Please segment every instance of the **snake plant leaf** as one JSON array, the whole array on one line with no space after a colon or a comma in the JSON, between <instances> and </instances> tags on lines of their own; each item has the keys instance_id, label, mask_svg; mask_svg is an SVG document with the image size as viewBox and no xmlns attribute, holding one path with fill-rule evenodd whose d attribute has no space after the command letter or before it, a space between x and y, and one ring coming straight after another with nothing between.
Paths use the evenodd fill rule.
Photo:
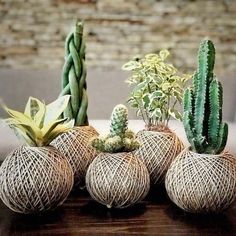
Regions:
<instances>
[{"instance_id":1,"label":"snake plant leaf","mask_svg":"<svg viewBox=\"0 0 236 236\"><path fill-rule=\"evenodd\" d=\"M41 132L40 131L39 126L38 128L34 121L27 116L22 113L9 108L8 107L4 105L4 109L8 114L22 125L31 126L35 133Z\"/></svg>"},{"instance_id":2,"label":"snake plant leaf","mask_svg":"<svg viewBox=\"0 0 236 236\"><path fill-rule=\"evenodd\" d=\"M54 140L58 135L59 134L69 131L70 129L74 127L75 121L73 119L69 121L69 122L61 124L59 124L49 133L44 135L47 136L47 140L49 140L47 144L46 142L46 145L50 144L50 140Z\"/></svg>"},{"instance_id":3,"label":"snake plant leaf","mask_svg":"<svg viewBox=\"0 0 236 236\"><path fill-rule=\"evenodd\" d=\"M10 128L12 128L16 135L20 140L22 140L21 137L22 135L23 140L29 140L31 144L33 142L34 144L35 137L41 135L41 133L35 133L35 131L28 125L17 120L13 118L8 118L6 119L5 120L6 124L8 124Z\"/></svg>"},{"instance_id":4,"label":"snake plant leaf","mask_svg":"<svg viewBox=\"0 0 236 236\"><path fill-rule=\"evenodd\" d=\"M38 100L39 101L38 104L39 109L37 113L35 114L34 119L34 120L36 124L39 128L42 128L45 114L46 110L46 105L40 101Z\"/></svg>"},{"instance_id":5,"label":"snake plant leaf","mask_svg":"<svg viewBox=\"0 0 236 236\"><path fill-rule=\"evenodd\" d=\"M60 119L58 120L52 121L45 126L43 127L41 131L43 136L47 136L48 134L49 133L57 126L60 124L64 123L67 119L68 118L62 118L64 119Z\"/></svg>"},{"instance_id":6,"label":"snake plant leaf","mask_svg":"<svg viewBox=\"0 0 236 236\"><path fill-rule=\"evenodd\" d=\"M19 127L12 127L13 130L18 139L23 143L25 143L29 145L30 146L35 146L37 145L33 139L31 138L30 137L30 136L26 134L23 128L22 129L18 126Z\"/></svg>"},{"instance_id":7,"label":"snake plant leaf","mask_svg":"<svg viewBox=\"0 0 236 236\"><path fill-rule=\"evenodd\" d=\"M25 108L24 114L33 119L34 119L35 115L36 115L40 108L40 106L42 102L36 98L32 97L29 97L28 101Z\"/></svg>"},{"instance_id":8,"label":"snake plant leaf","mask_svg":"<svg viewBox=\"0 0 236 236\"><path fill-rule=\"evenodd\" d=\"M54 121L57 120L66 108L70 99L70 95L65 95L60 97L55 101L47 105L46 108L45 116L44 121L44 126L48 125L49 123Z\"/></svg>"}]
</instances>

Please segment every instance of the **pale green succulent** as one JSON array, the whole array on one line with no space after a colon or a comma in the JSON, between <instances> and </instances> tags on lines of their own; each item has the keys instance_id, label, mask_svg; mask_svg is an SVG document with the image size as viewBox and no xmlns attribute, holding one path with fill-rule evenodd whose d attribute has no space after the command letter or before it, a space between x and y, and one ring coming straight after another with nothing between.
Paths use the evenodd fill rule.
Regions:
<instances>
[{"instance_id":1,"label":"pale green succulent","mask_svg":"<svg viewBox=\"0 0 236 236\"><path fill-rule=\"evenodd\" d=\"M47 105L35 98L31 97L29 98L23 113L11 109L4 105L2 106L5 110L11 117L4 120L15 132L18 138L22 140L27 144L31 146L46 146L50 144L52 140L56 138L60 134L67 131L75 125L73 120L66 122L67 118L60 119L60 117L64 110L65 110L70 99L70 95L66 95L59 98L55 101Z\"/></svg>"}]
</instances>

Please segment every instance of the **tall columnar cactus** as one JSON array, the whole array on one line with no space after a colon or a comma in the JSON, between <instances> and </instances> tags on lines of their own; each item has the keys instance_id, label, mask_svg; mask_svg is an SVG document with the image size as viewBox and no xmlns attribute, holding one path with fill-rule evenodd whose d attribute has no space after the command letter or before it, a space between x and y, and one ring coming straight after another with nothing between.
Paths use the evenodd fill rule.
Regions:
<instances>
[{"instance_id":1,"label":"tall columnar cactus","mask_svg":"<svg viewBox=\"0 0 236 236\"><path fill-rule=\"evenodd\" d=\"M72 96L69 104L63 115L68 118L75 120L75 125L78 126L88 125L87 109L88 105L86 78L85 52L85 41L83 35L83 22L77 22L74 31L69 34L66 40L65 47L65 63L63 68L62 77L62 89L61 96L68 94Z\"/></svg>"},{"instance_id":2,"label":"tall columnar cactus","mask_svg":"<svg viewBox=\"0 0 236 236\"><path fill-rule=\"evenodd\" d=\"M213 73L215 58L215 51L214 44L209 40L205 40L200 45L198 56L198 69L193 76L193 86L185 91L184 96L184 111L183 120L186 133L193 150L198 153L217 154L221 153L226 145L228 133L228 125L222 122L222 116L223 92L221 84L217 79Z\"/></svg>"},{"instance_id":3,"label":"tall columnar cactus","mask_svg":"<svg viewBox=\"0 0 236 236\"><path fill-rule=\"evenodd\" d=\"M136 139L135 141L134 134L132 131L128 130L128 112L126 106L125 106L121 104L115 107L112 113L111 117L110 132L111 133L104 137L96 137L91 140L91 145L99 151L104 152L116 153L117 152L127 152L132 151L138 148L139 144Z\"/></svg>"}]
</instances>

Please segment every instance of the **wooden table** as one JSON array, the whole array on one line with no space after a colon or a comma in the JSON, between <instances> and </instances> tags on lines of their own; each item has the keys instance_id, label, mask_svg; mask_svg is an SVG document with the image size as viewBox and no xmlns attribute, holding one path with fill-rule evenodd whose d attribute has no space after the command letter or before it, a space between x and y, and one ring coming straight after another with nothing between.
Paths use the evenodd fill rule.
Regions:
<instances>
[{"instance_id":1,"label":"wooden table","mask_svg":"<svg viewBox=\"0 0 236 236\"><path fill-rule=\"evenodd\" d=\"M199 235L203 236L208 235L212 235L216 236L221 235L231 236L236 235L236 203L228 210L224 213L219 215L194 215L185 213L172 204L166 195L163 188L158 188L150 193L145 201L128 209L119 210L113 209L109 210L105 207L93 201L85 191L73 191L65 203L55 211L33 216L31 215L22 215L13 212L7 209L1 201L0 206L0 236L10 236L27 235L31 236L42 235L48 235L52 236L59 235L71 236L78 235L135 235L181 235L194 236Z\"/></svg>"}]
</instances>

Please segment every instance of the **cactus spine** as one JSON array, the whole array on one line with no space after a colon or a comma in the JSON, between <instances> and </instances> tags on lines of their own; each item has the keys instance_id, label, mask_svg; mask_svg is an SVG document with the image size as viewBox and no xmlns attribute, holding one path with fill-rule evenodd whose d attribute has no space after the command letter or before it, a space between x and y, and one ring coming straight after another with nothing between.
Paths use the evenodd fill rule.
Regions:
<instances>
[{"instance_id":1,"label":"cactus spine","mask_svg":"<svg viewBox=\"0 0 236 236\"><path fill-rule=\"evenodd\" d=\"M134 137L134 133L132 131L128 130L128 111L125 105L120 104L115 107L112 113L111 118L110 128L110 132L107 136L103 137L94 137L91 141L91 145L99 151L104 152L116 153L117 152L127 152L132 151L138 148L139 147L139 143L137 141Z\"/></svg>"},{"instance_id":2,"label":"cactus spine","mask_svg":"<svg viewBox=\"0 0 236 236\"><path fill-rule=\"evenodd\" d=\"M217 154L221 153L226 145L228 133L228 125L222 122L222 118L223 92L221 84L217 79L213 73L215 58L215 51L214 44L209 40L205 40L200 45L198 56L198 70L193 76L193 87L187 89L184 94L184 108L183 121L187 137L194 151L198 153Z\"/></svg>"},{"instance_id":3,"label":"cactus spine","mask_svg":"<svg viewBox=\"0 0 236 236\"><path fill-rule=\"evenodd\" d=\"M83 36L83 22L77 22L75 28L74 32L71 32L68 36L66 40L65 47L65 63L63 68L62 77L62 91L60 95L62 96L67 94L71 95L70 103L68 104L67 108L64 113L63 116L67 118L74 119L75 121L75 125L78 126L88 125L87 109L88 105L86 77L85 52L85 42Z\"/></svg>"}]
</instances>

